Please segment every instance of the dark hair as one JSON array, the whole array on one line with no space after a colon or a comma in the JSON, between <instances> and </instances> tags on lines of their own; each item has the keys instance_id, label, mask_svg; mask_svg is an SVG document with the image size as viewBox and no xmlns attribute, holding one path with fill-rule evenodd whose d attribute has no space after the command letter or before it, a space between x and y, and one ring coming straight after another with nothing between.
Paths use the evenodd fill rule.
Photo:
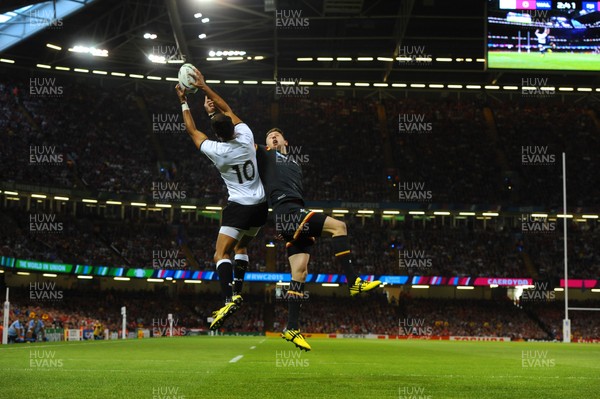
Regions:
<instances>
[{"instance_id":1,"label":"dark hair","mask_svg":"<svg viewBox=\"0 0 600 399\"><path fill-rule=\"evenodd\" d=\"M266 137L268 137L268 135L272 132L277 132L281 134L283 136L284 136L283 131L280 129L276 127L271 129L266 133Z\"/></svg>"},{"instance_id":2,"label":"dark hair","mask_svg":"<svg viewBox=\"0 0 600 399\"><path fill-rule=\"evenodd\" d=\"M211 126L213 130L219 139L223 141L228 141L234 138L234 126L230 117L226 115L219 113L211 118Z\"/></svg>"}]
</instances>

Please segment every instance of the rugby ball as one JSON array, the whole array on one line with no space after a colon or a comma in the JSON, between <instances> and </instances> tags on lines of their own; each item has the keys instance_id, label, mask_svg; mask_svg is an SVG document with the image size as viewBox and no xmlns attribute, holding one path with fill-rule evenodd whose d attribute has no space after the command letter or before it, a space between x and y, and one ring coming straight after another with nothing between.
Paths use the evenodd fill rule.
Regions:
<instances>
[{"instance_id":1,"label":"rugby ball","mask_svg":"<svg viewBox=\"0 0 600 399\"><path fill-rule=\"evenodd\" d=\"M181 66L178 74L178 78L180 86L183 87L186 93L195 93L199 90L191 84L195 81L194 75L195 75L194 67L191 63L186 63Z\"/></svg>"}]
</instances>

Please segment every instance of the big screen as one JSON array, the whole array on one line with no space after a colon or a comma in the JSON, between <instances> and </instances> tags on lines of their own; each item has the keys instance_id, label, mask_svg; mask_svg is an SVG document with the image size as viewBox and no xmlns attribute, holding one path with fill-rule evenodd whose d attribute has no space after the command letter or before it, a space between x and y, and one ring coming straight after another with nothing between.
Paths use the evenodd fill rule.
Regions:
<instances>
[{"instance_id":1,"label":"big screen","mask_svg":"<svg viewBox=\"0 0 600 399\"><path fill-rule=\"evenodd\" d=\"M566 70L600 71L600 1L511 0L489 0L487 18L487 68L507 69Z\"/></svg>"}]
</instances>

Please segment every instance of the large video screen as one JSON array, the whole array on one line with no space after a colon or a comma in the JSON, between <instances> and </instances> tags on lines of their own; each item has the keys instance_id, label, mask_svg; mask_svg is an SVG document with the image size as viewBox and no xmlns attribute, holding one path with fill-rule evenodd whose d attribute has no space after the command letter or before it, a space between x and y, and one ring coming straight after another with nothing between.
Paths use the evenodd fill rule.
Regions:
<instances>
[{"instance_id":1,"label":"large video screen","mask_svg":"<svg viewBox=\"0 0 600 399\"><path fill-rule=\"evenodd\" d=\"M489 0L487 19L487 68L508 69L563 70L600 71L600 1L511 0Z\"/></svg>"}]
</instances>

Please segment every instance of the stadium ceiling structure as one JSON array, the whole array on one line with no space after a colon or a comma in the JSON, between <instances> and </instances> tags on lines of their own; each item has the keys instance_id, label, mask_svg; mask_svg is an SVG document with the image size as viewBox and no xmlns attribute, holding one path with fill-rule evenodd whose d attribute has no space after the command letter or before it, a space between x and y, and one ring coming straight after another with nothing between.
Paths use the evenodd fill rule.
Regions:
<instances>
[{"instance_id":1,"label":"stadium ceiling structure","mask_svg":"<svg viewBox=\"0 0 600 399\"><path fill-rule=\"evenodd\" d=\"M486 2L479 0L448 1L442 0L111 0L57 0L50 2L9 0L2 3L1 13L11 9L19 16L0 23L0 57L16 61L11 67L35 68L37 64L68 68L165 77L175 77L181 62L192 62L202 70L208 79L227 80L272 80L392 83L397 82L483 84L516 83L526 76L552 75L555 84L575 84L600 85L598 74L571 72L553 72L485 71L485 24ZM28 35L9 35L8 28L17 29L28 22L23 7L49 7L57 10L54 23ZM68 2L80 5L71 14L59 12Z\"/></svg>"}]
</instances>

